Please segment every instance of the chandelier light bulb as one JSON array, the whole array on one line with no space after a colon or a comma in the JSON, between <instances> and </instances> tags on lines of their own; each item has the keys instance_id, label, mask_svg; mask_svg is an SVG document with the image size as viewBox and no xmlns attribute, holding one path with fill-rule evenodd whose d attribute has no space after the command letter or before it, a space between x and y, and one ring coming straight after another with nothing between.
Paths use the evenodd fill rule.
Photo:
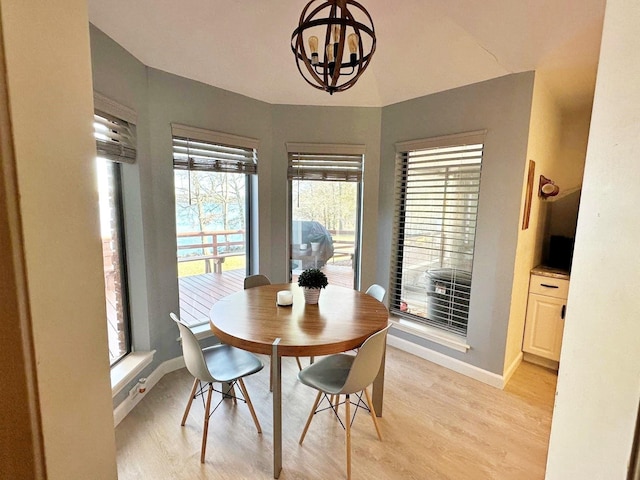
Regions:
<instances>
[{"instance_id":1,"label":"chandelier light bulb","mask_svg":"<svg viewBox=\"0 0 640 480\"><path fill-rule=\"evenodd\" d=\"M354 33L351 33L347 38L349 50L351 54L355 54L357 52L358 46L358 35Z\"/></svg>"},{"instance_id":2,"label":"chandelier light bulb","mask_svg":"<svg viewBox=\"0 0 640 480\"><path fill-rule=\"evenodd\" d=\"M333 44L330 44L326 46L326 54L327 60L329 63L334 62L334 48Z\"/></svg>"},{"instance_id":3,"label":"chandelier light bulb","mask_svg":"<svg viewBox=\"0 0 640 480\"><path fill-rule=\"evenodd\" d=\"M340 39L340 33L341 29L340 25L334 25L333 28L333 39L334 43L338 43Z\"/></svg>"},{"instance_id":4,"label":"chandelier light bulb","mask_svg":"<svg viewBox=\"0 0 640 480\"><path fill-rule=\"evenodd\" d=\"M308 43L312 54L314 53L318 54L318 45L319 41L317 36L312 36L308 38Z\"/></svg>"},{"instance_id":5,"label":"chandelier light bulb","mask_svg":"<svg viewBox=\"0 0 640 480\"><path fill-rule=\"evenodd\" d=\"M308 40L309 47L311 52L311 61L312 65L317 65L319 61L318 50L318 37L316 36L311 36Z\"/></svg>"}]
</instances>

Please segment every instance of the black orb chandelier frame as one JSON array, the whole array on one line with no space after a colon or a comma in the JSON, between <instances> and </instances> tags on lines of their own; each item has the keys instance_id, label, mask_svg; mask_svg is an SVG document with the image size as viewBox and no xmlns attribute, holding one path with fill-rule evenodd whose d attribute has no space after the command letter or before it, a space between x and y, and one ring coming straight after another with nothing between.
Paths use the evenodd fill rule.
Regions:
<instances>
[{"instance_id":1,"label":"black orb chandelier frame","mask_svg":"<svg viewBox=\"0 0 640 480\"><path fill-rule=\"evenodd\" d=\"M353 0L311 0L302 11L298 27L293 32L291 39L291 47L296 59L298 69L305 80L315 88L332 93L346 90L353 86L369 64L376 47L376 38L372 18L365 8L359 3ZM318 37L324 37L324 53L321 58L318 52ZM349 10L350 6L354 12L359 9L359 17L368 24L361 23ZM363 43L363 35L370 38L368 42ZM349 54L345 54L345 46L348 46ZM304 43L306 38L309 50ZM368 51L364 50L366 43Z\"/></svg>"}]
</instances>

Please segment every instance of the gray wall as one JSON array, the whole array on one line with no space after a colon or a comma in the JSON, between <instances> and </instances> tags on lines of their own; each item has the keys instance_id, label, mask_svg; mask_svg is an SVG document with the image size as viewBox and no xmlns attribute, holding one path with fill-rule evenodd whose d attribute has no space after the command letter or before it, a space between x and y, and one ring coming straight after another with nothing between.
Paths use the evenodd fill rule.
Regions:
<instances>
[{"instance_id":1,"label":"gray wall","mask_svg":"<svg viewBox=\"0 0 640 480\"><path fill-rule=\"evenodd\" d=\"M365 144L365 178L363 194L362 258L361 283L363 289L375 282L388 285L393 208L394 142L481 129L488 129L485 148L473 288L468 340L473 350L462 355L401 332L393 333L495 373L502 374L525 152L533 82L533 73L514 75L382 108L361 108L272 105L145 66L92 25L91 38L94 90L138 112L138 163L124 168L124 187L134 345L137 350L157 349L154 361L142 375L148 374L161 363L181 354L175 327L167 314L178 309L177 269L175 259L175 225L170 123L174 122L257 139L259 162L256 232L258 250L254 267L277 281L287 280L286 214L288 206L286 142ZM114 401L119 404L127 393L121 393Z\"/></svg>"},{"instance_id":2,"label":"gray wall","mask_svg":"<svg viewBox=\"0 0 640 480\"><path fill-rule=\"evenodd\" d=\"M148 274L151 285L149 315L154 348L158 349L158 356L161 361L180 355L180 349L176 342L176 327L168 318L169 311L178 311L178 286L177 279L174 181L172 152L171 123L177 123L259 139L260 143L258 148L259 164L258 190L260 194L269 189L268 184L264 183L270 169L270 128L268 105L242 96L149 68L148 73L149 121L151 137L148 179L150 183L150 195L146 197L153 217L151 228L152 241ZM269 248L268 236L264 236L262 244ZM268 207L268 201L259 203ZM260 211L258 217L262 218L264 212Z\"/></svg>"},{"instance_id":3,"label":"gray wall","mask_svg":"<svg viewBox=\"0 0 640 480\"><path fill-rule=\"evenodd\" d=\"M136 111L138 116L137 137L137 148L140 161L135 165L123 165L123 188L126 204L125 227L126 231L128 272L131 279L129 283L131 314L133 318L147 319L149 315L147 268L150 243L147 237L153 226L150 222L152 217L148 203L144 199L149 198L150 192L149 188L148 167L149 150L148 105L146 67L100 31L92 26L90 32L92 67L94 90ZM152 346L149 329L145 321L134 323L132 332L138 350L151 350Z\"/></svg>"},{"instance_id":4,"label":"gray wall","mask_svg":"<svg viewBox=\"0 0 640 480\"><path fill-rule=\"evenodd\" d=\"M123 165L123 179L126 229L133 342L135 350L157 350L154 361L140 376L147 375L163 362L181 355L177 329L167 314L179 310L177 272L175 257L175 216L171 133L171 123L179 123L258 139L259 171L258 181L259 211L256 222L258 242L266 253L270 251L270 202L267 196L270 190L271 124L269 105L255 100L146 67L95 27L90 27L94 90L136 111L138 116L137 131L138 158L136 165ZM269 271L268 255L253 269ZM117 405L126 397L127 387L113 401Z\"/></svg>"},{"instance_id":5,"label":"gray wall","mask_svg":"<svg viewBox=\"0 0 640 480\"><path fill-rule=\"evenodd\" d=\"M380 108L321 107L274 105L272 109L273 135L273 172L270 199L274 212L286 212L288 207L288 191L283 188L287 172L287 159L286 142L349 144L365 144L365 154L362 223L362 241L361 286L365 289L375 281L377 265L374 259L376 254L378 191L377 187L380 158ZM287 272L287 242L284 236L286 231L286 216L282 213L272 217L272 272L277 280L285 281Z\"/></svg>"},{"instance_id":6,"label":"gray wall","mask_svg":"<svg viewBox=\"0 0 640 480\"><path fill-rule=\"evenodd\" d=\"M504 77L384 107L382 115L382 131L380 201L380 215L378 231L378 281L384 285L388 284L392 233L395 142L487 129L482 168L480 197L467 342L472 348L466 353L460 353L403 332L393 332L398 336L497 374L503 373L520 208L534 77L533 71Z\"/></svg>"},{"instance_id":7,"label":"gray wall","mask_svg":"<svg viewBox=\"0 0 640 480\"><path fill-rule=\"evenodd\" d=\"M181 354L175 326L168 318L169 312L178 310L178 288L175 255L175 215L171 136L171 122L258 139L257 216L254 220L256 244L259 248L253 270L263 272L275 281L287 281L286 214L289 199L286 187L287 156L285 142L349 143L365 145L365 174L363 235L367 240L363 256L374 259L375 252L381 109L365 108L343 108L335 109L319 107L275 106L184 78L146 67L98 29L91 26L91 40L94 90L136 111L138 115L138 162L124 167L125 222L127 241L134 347L138 350L157 350L154 361L140 376L148 374L162 362ZM363 262L362 284L367 286L375 279L376 262ZM126 387L113 403L118 404L126 397Z\"/></svg>"}]
</instances>

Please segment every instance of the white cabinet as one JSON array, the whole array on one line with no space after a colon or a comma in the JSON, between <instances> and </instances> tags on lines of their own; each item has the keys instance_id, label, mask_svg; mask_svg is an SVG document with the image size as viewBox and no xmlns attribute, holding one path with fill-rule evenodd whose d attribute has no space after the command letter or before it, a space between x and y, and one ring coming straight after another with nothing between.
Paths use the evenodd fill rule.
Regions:
<instances>
[{"instance_id":1,"label":"white cabinet","mask_svg":"<svg viewBox=\"0 0 640 480\"><path fill-rule=\"evenodd\" d=\"M569 280L565 279L532 274L531 276L526 318L523 346L523 351L544 359L559 362L564 326Z\"/></svg>"}]
</instances>

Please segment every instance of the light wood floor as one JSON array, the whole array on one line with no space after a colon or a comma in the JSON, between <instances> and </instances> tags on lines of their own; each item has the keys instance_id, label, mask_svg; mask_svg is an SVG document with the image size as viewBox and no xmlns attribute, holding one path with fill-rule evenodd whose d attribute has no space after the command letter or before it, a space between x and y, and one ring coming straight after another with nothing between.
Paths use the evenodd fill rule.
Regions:
<instances>
[{"instance_id":1,"label":"light wood floor","mask_svg":"<svg viewBox=\"0 0 640 480\"><path fill-rule=\"evenodd\" d=\"M360 410L354 422L352 433L353 459L353 479L537 480L544 476L556 380L555 373L528 363L521 364L504 392L396 349L388 347L384 411L380 423L384 441L378 441L371 419ZM263 434L257 435L246 404L226 402L212 415L205 465L199 461L203 406L195 401L185 428L179 425L192 380L185 368L166 375L116 428L119 480L159 479L272 479L272 448L271 399L268 389L267 368L245 381L263 428ZM321 480L345 478L344 431L328 411L315 416L303 445L298 446L298 439L314 399L315 392L296 381L296 360L286 357L283 364L283 480Z\"/></svg>"}]
</instances>

